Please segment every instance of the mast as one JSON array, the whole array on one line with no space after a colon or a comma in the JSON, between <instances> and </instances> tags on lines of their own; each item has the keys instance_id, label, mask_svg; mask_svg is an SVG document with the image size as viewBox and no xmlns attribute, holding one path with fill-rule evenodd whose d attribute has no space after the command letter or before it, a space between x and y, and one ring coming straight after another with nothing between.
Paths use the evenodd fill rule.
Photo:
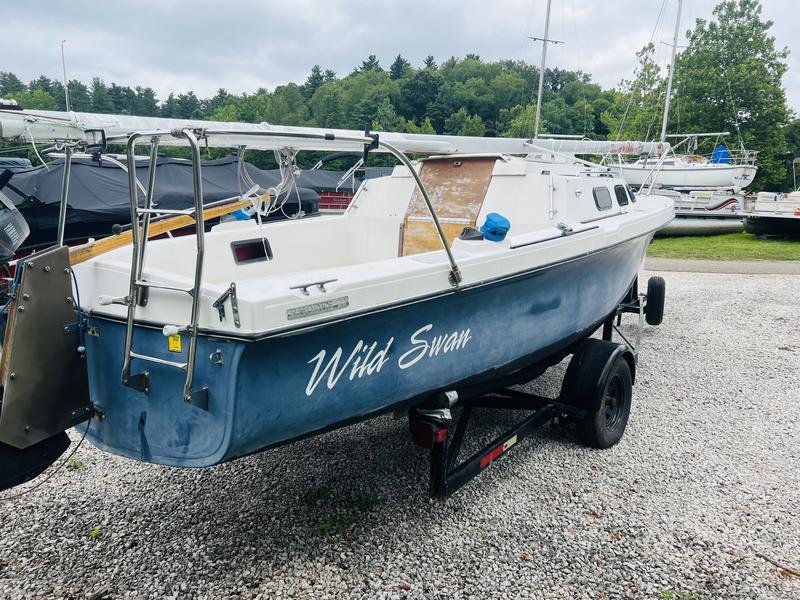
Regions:
<instances>
[{"instance_id":1,"label":"mast","mask_svg":"<svg viewBox=\"0 0 800 600\"><path fill-rule=\"evenodd\" d=\"M664 111L660 141L665 142L668 122L672 87L677 48L678 46L682 0L678 0L678 5L675 28L672 49L672 54L669 69L668 82L665 101L665 107Z\"/></svg>"},{"instance_id":2,"label":"mast","mask_svg":"<svg viewBox=\"0 0 800 600\"><path fill-rule=\"evenodd\" d=\"M542 52L540 64L539 82L538 89L534 131L533 138L538 138L542 100L544 74L546 58L547 46L549 41L548 37L551 6L551 0L547 0L545 25L544 32L544 36L542 39Z\"/></svg>"}]
</instances>

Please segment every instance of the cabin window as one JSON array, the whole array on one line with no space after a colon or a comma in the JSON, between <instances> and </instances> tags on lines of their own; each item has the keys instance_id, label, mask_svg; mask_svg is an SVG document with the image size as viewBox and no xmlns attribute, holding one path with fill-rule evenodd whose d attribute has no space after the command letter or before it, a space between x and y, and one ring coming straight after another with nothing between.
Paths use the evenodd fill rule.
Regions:
<instances>
[{"instance_id":1,"label":"cabin window","mask_svg":"<svg viewBox=\"0 0 800 600\"><path fill-rule=\"evenodd\" d=\"M255 262L271 260L273 256L269 241L265 238L237 241L231 242L231 247L234 259L236 264L247 264Z\"/></svg>"},{"instance_id":2,"label":"cabin window","mask_svg":"<svg viewBox=\"0 0 800 600\"><path fill-rule=\"evenodd\" d=\"M596 205L599 210L609 210L612 206L612 199L609 191L607 187L594 187L593 192L594 200Z\"/></svg>"},{"instance_id":3,"label":"cabin window","mask_svg":"<svg viewBox=\"0 0 800 600\"><path fill-rule=\"evenodd\" d=\"M631 189L630 185L626 185L625 187L629 197L631 203L635 203L636 201L636 195L632 188Z\"/></svg>"},{"instance_id":4,"label":"cabin window","mask_svg":"<svg viewBox=\"0 0 800 600\"><path fill-rule=\"evenodd\" d=\"M620 206L624 206L628 205L629 201L627 192L624 185L616 185L614 188L617 201Z\"/></svg>"}]
</instances>

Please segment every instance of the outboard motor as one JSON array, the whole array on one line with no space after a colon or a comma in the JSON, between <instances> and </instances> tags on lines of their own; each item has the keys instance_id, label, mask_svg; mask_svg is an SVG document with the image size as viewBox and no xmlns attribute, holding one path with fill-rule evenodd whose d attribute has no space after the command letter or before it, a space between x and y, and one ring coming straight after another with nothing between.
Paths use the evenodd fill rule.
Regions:
<instances>
[{"instance_id":1,"label":"outboard motor","mask_svg":"<svg viewBox=\"0 0 800 600\"><path fill-rule=\"evenodd\" d=\"M13 259L16 252L30 233L30 228L22 215L7 196L1 190L8 185L13 173L9 170L4 170L0 175L0 264L5 266Z\"/></svg>"}]
</instances>

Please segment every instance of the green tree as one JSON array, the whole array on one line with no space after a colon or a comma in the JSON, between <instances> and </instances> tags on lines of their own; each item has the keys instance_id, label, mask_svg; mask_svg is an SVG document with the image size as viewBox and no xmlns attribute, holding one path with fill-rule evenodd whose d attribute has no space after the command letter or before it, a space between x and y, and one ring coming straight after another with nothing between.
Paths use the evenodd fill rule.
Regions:
<instances>
[{"instance_id":1,"label":"green tree","mask_svg":"<svg viewBox=\"0 0 800 600\"><path fill-rule=\"evenodd\" d=\"M367 59L363 61L360 66L356 68L353 74L363 73L371 71L382 71L379 61L375 55L369 55Z\"/></svg>"},{"instance_id":2,"label":"green tree","mask_svg":"<svg viewBox=\"0 0 800 600\"><path fill-rule=\"evenodd\" d=\"M26 85L13 73L9 72L0 71L0 97L4 96L11 97L15 94L24 90Z\"/></svg>"},{"instance_id":3,"label":"green tree","mask_svg":"<svg viewBox=\"0 0 800 600\"><path fill-rule=\"evenodd\" d=\"M314 94L325 82L325 77L319 65L314 65L302 88L303 95L306 99L310 99Z\"/></svg>"},{"instance_id":4,"label":"green tree","mask_svg":"<svg viewBox=\"0 0 800 600\"><path fill-rule=\"evenodd\" d=\"M424 60L424 68L432 69L436 69L437 67L434 56L432 55L428 55Z\"/></svg>"},{"instance_id":5,"label":"green tree","mask_svg":"<svg viewBox=\"0 0 800 600\"><path fill-rule=\"evenodd\" d=\"M652 139L657 134L663 109L665 82L661 75L659 65L654 61L655 46L651 43L637 53L638 64L632 80L622 80L619 85L619 92L614 93L613 99L608 107L602 114L602 121L614 139L636 139L645 140Z\"/></svg>"},{"instance_id":6,"label":"green tree","mask_svg":"<svg viewBox=\"0 0 800 600\"><path fill-rule=\"evenodd\" d=\"M400 98L398 107L403 115L408 119L418 121L424 118L427 114L428 107L436 98L443 81L442 77L435 69L424 69L415 72L410 76L402 81L400 88Z\"/></svg>"},{"instance_id":7,"label":"green tree","mask_svg":"<svg viewBox=\"0 0 800 600\"><path fill-rule=\"evenodd\" d=\"M390 67L389 73L391 79L396 80L400 79L406 75L411 69L411 63L399 54L398 54Z\"/></svg>"},{"instance_id":8,"label":"green tree","mask_svg":"<svg viewBox=\"0 0 800 600\"><path fill-rule=\"evenodd\" d=\"M88 87L80 81L72 79L68 83L68 87L69 93L71 110L79 112L88 112L92 110L92 99Z\"/></svg>"},{"instance_id":9,"label":"green tree","mask_svg":"<svg viewBox=\"0 0 800 600\"><path fill-rule=\"evenodd\" d=\"M694 28L689 34L688 48L678 57L675 72L681 83L680 88L684 106L689 103L692 109L681 111L681 127L688 131L729 131L738 133L745 147L759 152L759 169L754 188L765 189L781 187L786 181L786 142L782 129L790 117L781 80L787 69L788 48L776 48L774 37L768 33L774 22L762 18L759 0L724 0L712 11L716 20L697 19Z\"/></svg>"},{"instance_id":10,"label":"green tree","mask_svg":"<svg viewBox=\"0 0 800 600\"><path fill-rule=\"evenodd\" d=\"M383 99L376 112L375 117L372 122L372 129L379 131L403 131L405 128L405 119L397 113L394 106L388 97Z\"/></svg>"},{"instance_id":11,"label":"green tree","mask_svg":"<svg viewBox=\"0 0 800 600\"><path fill-rule=\"evenodd\" d=\"M470 115L466 109L463 107L446 119L444 125L445 133L456 135L473 136L483 136L486 129L481 117L477 115Z\"/></svg>"},{"instance_id":12,"label":"green tree","mask_svg":"<svg viewBox=\"0 0 800 600\"><path fill-rule=\"evenodd\" d=\"M58 110L58 105L55 99L42 89L37 89L29 90L25 89L14 94L14 99L24 108L28 109L51 110Z\"/></svg>"},{"instance_id":13,"label":"green tree","mask_svg":"<svg viewBox=\"0 0 800 600\"><path fill-rule=\"evenodd\" d=\"M101 78L94 77L90 86L91 106L91 111L99 113L112 113L114 110L114 106L109 94L108 88Z\"/></svg>"}]
</instances>

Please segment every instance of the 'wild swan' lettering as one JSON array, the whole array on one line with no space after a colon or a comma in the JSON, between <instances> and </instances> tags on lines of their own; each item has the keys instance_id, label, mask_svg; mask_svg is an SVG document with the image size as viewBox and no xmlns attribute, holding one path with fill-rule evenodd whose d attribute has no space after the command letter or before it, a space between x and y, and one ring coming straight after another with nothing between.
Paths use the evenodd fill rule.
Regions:
<instances>
[{"instance_id":1,"label":"'wild swan' lettering","mask_svg":"<svg viewBox=\"0 0 800 600\"><path fill-rule=\"evenodd\" d=\"M429 324L420 328L412 334L411 339L413 347L402 355L397 362L400 369L406 369L414 365L425 357L432 357L442 353L446 353L462 349L471 338L470 332L470 328L464 330L436 336L432 338L430 342L421 336L432 329L433 325Z\"/></svg>"},{"instance_id":2,"label":"'wild swan' lettering","mask_svg":"<svg viewBox=\"0 0 800 600\"><path fill-rule=\"evenodd\" d=\"M322 350L307 363L315 365L305 390L306 396L311 396L322 381L330 391L334 388L346 373L350 381L379 373L389 359L390 350L394 342L394 337L390 337L382 349L378 350L378 340L370 343L359 340L345 360L343 347L338 347L329 357L326 350ZM471 338L471 329L466 329L433 336L428 339L425 335L433 330L433 324L427 324L414 332L410 337L411 347L398 358L397 365L402 371L409 368L425 358L429 358L463 349Z\"/></svg>"},{"instance_id":3,"label":"'wild swan' lettering","mask_svg":"<svg viewBox=\"0 0 800 600\"><path fill-rule=\"evenodd\" d=\"M368 346L360 339L340 369L339 364L343 354L342 348L338 347L323 368L322 366L325 361L326 351L322 350L307 363L310 364L316 362L314 370L305 390L306 395L310 396L327 374L327 381L326 385L328 389L333 389L343 374L352 363L349 379L360 378L380 371L388 359L389 350L394 340L392 336L383 349L372 355L377 345L377 341Z\"/></svg>"}]
</instances>

